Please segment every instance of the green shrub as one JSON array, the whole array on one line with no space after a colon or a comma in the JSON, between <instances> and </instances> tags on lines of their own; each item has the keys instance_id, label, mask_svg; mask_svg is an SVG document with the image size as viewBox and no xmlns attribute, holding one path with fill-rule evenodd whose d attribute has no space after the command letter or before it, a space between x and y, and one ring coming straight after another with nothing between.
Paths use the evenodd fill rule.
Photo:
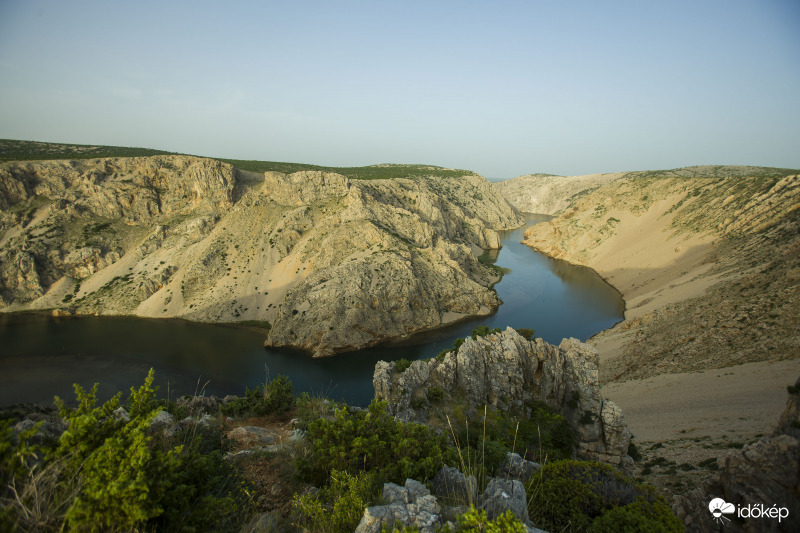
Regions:
<instances>
[{"instance_id":1,"label":"green shrub","mask_svg":"<svg viewBox=\"0 0 800 533\"><path fill-rule=\"evenodd\" d=\"M509 510L506 511L493 520L489 520L485 511L477 509L471 505L468 511L458 518L457 525L455 531L457 533L524 533L528 530L523 523Z\"/></svg>"},{"instance_id":2,"label":"green shrub","mask_svg":"<svg viewBox=\"0 0 800 533\"><path fill-rule=\"evenodd\" d=\"M472 337L475 341L479 337L484 337L492 334L501 332L501 328L495 328L493 329L488 326L483 325L479 326L472 331Z\"/></svg>"},{"instance_id":3,"label":"green shrub","mask_svg":"<svg viewBox=\"0 0 800 533\"><path fill-rule=\"evenodd\" d=\"M427 406L427 400L423 397L419 396L415 396L417 397L412 398L410 404L412 408L417 409L421 409Z\"/></svg>"},{"instance_id":4,"label":"green shrub","mask_svg":"<svg viewBox=\"0 0 800 533\"><path fill-rule=\"evenodd\" d=\"M627 454L635 461L640 461L642 458L641 453L636 445L632 439L631 440L628 447Z\"/></svg>"},{"instance_id":5,"label":"green shrub","mask_svg":"<svg viewBox=\"0 0 800 533\"><path fill-rule=\"evenodd\" d=\"M151 369L142 387L131 392L128 402L129 420L117 419L112 412L119 407L120 393L100 406L96 405L97 384L88 392L76 385L77 407L72 409L56 397L56 405L69 426L53 449L48 450L38 469L51 475L43 485L54 498L45 500L30 484L43 482L40 477L16 475L13 481L23 494L30 494L30 500L20 502L9 514L19 513L10 517L15 526L24 529L29 525L23 507L36 505L51 506L42 513L58 519L60 523L47 522L50 529L73 531L141 530L186 531L206 530L225 531L238 530L249 509L249 500L236 473L223 462L220 450L222 435L219 426L185 431L176 438L154 436L149 424L157 412L156 390L152 386L154 375Z\"/></svg>"},{"instance_id":6,"label":"green shrub","mask_svg":"<svg viewBox=\"0 0 800 533\"><path fill-rule=\"evenodd\" d=\"M639 484L612 467L601 463L569 460L564 460L544 465L532 479L529 488L529 510L532 521L542 528L553 531L582 531L589 527L595 518L615 507L624 506L640 501L650 504L663 502L651 487Z\"/></svg>"},{"instance_id":7,"label":"green shrub","mask_svg":"<svg viewBox=\"0 0 800 533\"><path fill-rule=\"evenodd\" d=\"M588 530L589 533L679 533L684 531L682 523L671 511L667 505L660 501L652 502L639 500L627 505L610 509L594 520Z\"/></svg>"},{"instance_id":8,"label":"green shrub","mask_svg":"<svg viewBox=\"0 0 800 533\"><path fill-rule=\"evenodd\" d=\"M516 330L519 335L520 335L527 340L531 340L533 339L535 334L535 330L527 328L517 328Z\"/></svg>"},{"instance_id":9,"label":"green shrub","mask_svg":"<svg viewBox=\"0 0 800 533\"><path fill-rule=\"evenodd\" d=\"M436 386L431 386L427 393L427 397L430 402L437 402L442 400L444 396L444 391L440 387Z\"/></svg>"},{"instance_id":10,"label":"green shrub","mask_svg":"<svg viewBox=\"0 0 800 533\"><path fill-rule=\"evenodd\" d=\"M332 420L321 418L310 423L307 432L310 448L306 455L298 459L298 471L304 479L318 485L325 483L332 469L354 475L363 470L377 472L387 480L401 484L408 478L424 481L436 474L443 464L457 464L453 450L449 446L445 437L422 425L400 422L386 412L386 402L373 400L367 410L352 412L346 406L337 410Z\"/></svg>"},{"instance_id":11,"label":"green shrub","mask_svg":"<svg viewBox=\"0 0 800 533\"><path fill-rule=\"evenodd\" d=\"M402 373L412 365L412 361L404 358L395 361L395 371L398 373Z\"/></svg>"},{"instance_id":12,"label":"green shrub","mask_svg":"<svg viewBox=\"0 0 800 533\"><path fill-rule=\"evenodd\" d=\"M246 388L244 397L238 397L230 401L221 408L222 413L228 416L239 416L252 415L257 416L280 415L286 413L294 407L295 403L292 384L288 377L279 375L265 386L261 385L252 390Z\"/></svg>"},{"instance_id":13,"label":"green shrub","mask_svg":"<svg viewBox=\"0 0 800 533\"><path fill-rule=\"evenodd\" d=\"M315 494L295 495L292 502L292 506L295 525L314 532L347 533L353 532L361 519L365 507L378 501L381 493L382 483L377 473L360 472L356 477L333 469L330 476L330 484Z\"/></svg>"}]
</instances>

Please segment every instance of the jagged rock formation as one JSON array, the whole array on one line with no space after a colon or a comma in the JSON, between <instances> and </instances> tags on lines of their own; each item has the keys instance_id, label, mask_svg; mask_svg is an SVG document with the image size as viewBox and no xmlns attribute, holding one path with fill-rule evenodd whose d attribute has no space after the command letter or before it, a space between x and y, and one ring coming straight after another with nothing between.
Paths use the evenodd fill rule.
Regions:
<instances>
[{"instance_id":1,"label":"jagged rock formation","mask_svg":"<svg viewBox=\"0 0 800 533\"><path fill-rule=\"evenodd\" d=\"M377 362L373 379L376 399L388 400L388 411L404 421L426 422L429 418L428 399L431 389L436 388L444 395L443 405L456 398L472 410L482 409L485 405L501 410L526 410L532 400L543 401L563 415L577 431L579 457L627 468L631 461L627 454L631 436L621 411L613 402L603 399L599 390L597 352L591 347L574 339L565 339L558 348L539 339L528 341L510 327L503 332L475 339L467 338L458 350L433 359L416 361L402 373L396 373L394 363Z\"/></svg>"},{"instance_id":2,"label":"jagged rock formation","mask_svg":"<svg viewBox=\"0 0 800 533\"><path fill-rule=\"evenodd\" d=\"M675 514L684 522L687 532L709 532L720 531L720 527L724 522L724 531L747 533L765 531L796 532L800 527L800 405L797 392L800 388L799 378L773 435L764 438L727 457L718 478L707 481L704 486L676 498L673 507ZM762 507L770 511L776 507L777 516L756 516L751 510L744 514L744 519L724 513L721 520L715 520L709 508L709 504L713 498L721 498L738 509L758 507L758 515ZM777 515L787 514L779 520Z\"/></svg>"},{"instance_id":3,"label":"jagged rock formation","mask_svg":"<svg viewBox=\"0 0 800 533\"><path fill-rule=\"evenodd\" d=\"M406 526L417 527L421 533L434 533L437 527L443 524L441 513L441 508L436 499L423 484L415 480L407 479L403 487L392 483L384 484L382 499L387 504L367 508L361 521L356 529L356 533L378 533L384 528L391 528L398 524Z\"/></svg>"},{"instance_id":4,"label":"jagged rock formation","mask_svg":"<svg viewBox=\"0 0 800 533\"><path fill-rule=\"evenodd\" d=\"M635 379L666 372L694 371L748 362L800 357L795 325L800 319L800 286L797 282L800 265L797 252L800 217L800 179L794 170L747 167L691 167L672 171L628 173L573 198L556 219L528 228L523 242L551 256L593 268L620 290L626 302L626 321L592 339L604 355L601 381Z\"/></svg>"},{"instance_id":5,"label":"jagged rock formation","mask_svg":"<svg viewBox=\"0 0 800 533\"><path fill-rule=\"evenodd\" d=\"M491 314L500 303L491 288L497 274L476 260L483 250L501 246L496 230L518 227L523 221L481 176L351 181L341 175L325 172L254 175L213 160L182 156L137 158L5 163L0 165L0 302L1 310L62 309L68 313L127 314L152 317L181 317L198 321L253 321L273 323L267 345L298 347L320 355L355 349L469 316Z\"/></svg>"},{"instance_id":6,"label":"jagged rock formation","mask_svg":"<svg viewBox=\"0 0 800 533\"><path fill-rule=\"evenodd\" d=\"M489 478L486 488L483 493L459 494L452 492L452 488L469 485L471 489L475 489L475 477L465 476L456 470L445 466L434 479L434 495L421 483L415 480L407 479L402 487L393 483L384 483L382 495L383 504L366 508L355 533L375 533L395 527L417 527L421 533L432 533L447 525L452 530L458 517L468 509L466 504L470 503L485 511L489 520L493 520L505 512L510 511L522 522L529 533L545 533L533 526L529 518L527 493L523 484L518 478ZM437 491L437 479L441 485L443 478L448 478L451 484L443 486ZM445 502L460 503L460 505L448 506L440 503L440 499Z\"/></svg>"}]
</instances>

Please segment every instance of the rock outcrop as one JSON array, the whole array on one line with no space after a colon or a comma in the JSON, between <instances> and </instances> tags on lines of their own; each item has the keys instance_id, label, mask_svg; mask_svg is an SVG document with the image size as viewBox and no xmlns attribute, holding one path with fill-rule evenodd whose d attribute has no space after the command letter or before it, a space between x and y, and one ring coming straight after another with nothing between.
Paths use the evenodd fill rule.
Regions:
<instances>
[{"instance_id":1,"label":"rock outcrop","mask_svg":"<svg viewBox=\"0 0 800 533\"><path fill-rule=\"evenodd\" d=\"M447 526L452 530L458 518L468 510L468 504L486 512L487 519L492 520L509 511L521 521L529 533L544 533L530 522L528 510L528 497L523 482L515 476L488 478L485 490L478 495L475 476L466 476L454 468L444 466L433 480L433 494L422 483L408 478L403 486L385 482L382 493L382 504L367 508L356 530L357 533L376 533L396 527L416 527L421 532L434 532Z\"/></svg>"},{"instance_id":2,"label":"rock outcrop","mask_svg":"<svg viewBox=\"0 0 800 533\"><path fill-rule=\"evenodd\" d=\"M415 361L402 373L396 372L394 363L377 362L373 379L376 399L388 400L390 412L404 421L427 422L429 415L429 398L432 388L445 396L443 404L455 397L470 410L477 411L485 405L501 410L526 410L531 401L542 401L564 415L577 432L579 457L627 468L631 461L627 454L631 436L621 411L614 403L603 399L599 389L597 352L590 346L573 339L564 339L558 348L539 339L528 341L510 327L503 332L475 339L467 338L459 348L434 359Z\"/></svg>"},{"instance_id":3,"label":"rock outcrop","mask_svg":"<svg viewBox=\"0 0 800 533\"><path fill-rule=\"evenodd\" d=\"M443 523L441 508L436 499L425 486L416 480L407 479L403 487L392 483L385 483L382 494L383 505L370 507L366 509L361 521L356 529L356 533L380 533L383 527L390 529L398 524L419 528L420 533L434 533Z\"/></svg>"},{"instance_id":4,"label":"rock outcrop","mask_svg":"<svg viewBox=\"0 0 800 533\"><path fill-rule=\"evenodd\" d=\"M707 481L703 487L676 498L673 508L676 515L684 522L687 532L717 532L724 523L723 531L735 533L745 533L767 531L794 532L800 530L800 404L798 398L799 378L795 384L775 432L727 457L718 477ZM740 511L730 514L722 514L717 520L708 505L714 498L720 498ZM762 516L762 508L775 515ZM742 513L743 508L749 509L746 513Z\"/></svg>"},{"instance_id":5,"label":"rock outcrop","mask_svg":"<svg viewBox=\"0 0 800 533\"><path fill-rule=\"evenodd\" d=\"M0 165L0 310L63 309L69 314L120 314L214 322L251 321L273 325L266 342L268 346L301 348L319 356L356 349L471 316L490 315L500 303L491 287L498 275L476 259L484 250L501 247L497 231L520 226L523 220L483 177L475 175L355 180L330 172L267 173L263 177L241 172L219 161L183 156L38 162L9 162Z\"/></svg>"}]
</instances>

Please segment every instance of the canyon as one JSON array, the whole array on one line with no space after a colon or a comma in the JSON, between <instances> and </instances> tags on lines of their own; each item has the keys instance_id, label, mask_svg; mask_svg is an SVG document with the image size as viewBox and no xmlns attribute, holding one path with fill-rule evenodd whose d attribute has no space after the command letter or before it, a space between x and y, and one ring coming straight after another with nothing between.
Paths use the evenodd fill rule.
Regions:
<instances>
[{"instance_id":1,"label":"canyon","mask_svg":"<svg viewBox=\"0 0 800 533\"><path fill-rule=\"evenodd\" d=\"M268 327L266 346L299 348L319 356L361 348L468 317L491 314L501 304L491 288L500 274L479 257L501 246L497 231L520 226L524 220L481 176L420 176L396 179L352 180L340 174L322 171L252 173L215 160L186 156L164 156L1 163L0 168L0 305L4 312L48 309L61 314L128 315L210 322L236 322Z\"/></svg>"}]
</instances>

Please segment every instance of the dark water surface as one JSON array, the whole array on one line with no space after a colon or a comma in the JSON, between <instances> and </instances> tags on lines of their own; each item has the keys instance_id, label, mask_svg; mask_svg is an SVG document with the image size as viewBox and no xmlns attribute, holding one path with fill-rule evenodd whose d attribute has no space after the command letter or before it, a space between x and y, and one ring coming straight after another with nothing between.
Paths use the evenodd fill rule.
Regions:
<instances>
[{"instance_id":1,"label":"dark water surface","mask_svg":"<svg viewBox=\"0 0 800 533\"><path fill-rule=\"evenodd\" d=\"M617 291L591 270L546 257L521 244L524 228L503 233L503 246L495 263L510 270L495 288L503 304L495 315L465 322L415 336L401 345L381 346L323 359L313 359L301 353L263 348L264 334L244 329L171 320L114 317L56 318L40 315L0 315L0 406L23 402L50 402L55 394L72 401L72 382L88 388L98 381L102 399L141 384L150 367L154 368L161 395L173 398L204 389L208 395L243 394L245 386L252 388L265 381L267 367L271 378L281 373L290 377L296 392L307 391L365 406L373 396L372 377L375 363L380 360L411 359L435 356L457 338L466 336L477 326L532 328L548 342L557 343L566 336L584 340L622 320L624 305ZM531 215L529 225L550 217Z\"/></svg>"}]
</instances>

